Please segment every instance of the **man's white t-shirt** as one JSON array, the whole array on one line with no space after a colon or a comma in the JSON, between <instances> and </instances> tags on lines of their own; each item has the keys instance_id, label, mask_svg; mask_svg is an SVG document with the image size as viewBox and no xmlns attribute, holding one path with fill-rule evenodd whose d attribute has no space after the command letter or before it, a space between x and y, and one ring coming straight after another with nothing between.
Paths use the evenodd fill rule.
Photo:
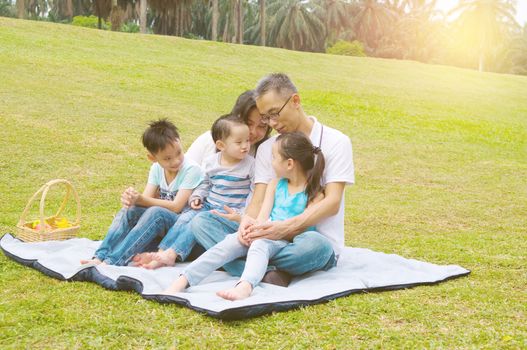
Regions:
<instances>
[{"instance_id":1,"label":"man's white t-shirt","mask_svg":"<svg viewBox=\"0 0 527 350\"><path fill-rule=\"evenodd\" d=\"M321 124L313 117L309 117L314 123L310 136L310 139L314 146L320 147L325 159L325 168L321 182L324 187L327 183L337 182L342 182L349 186L355 182L352 146L349 137L337 130ZM317 231L329 239L337 256L344 246L344 196L343 194L338 213L319 222L316 226ZM255 175L255 184L262 183L268 184L276 176L272 167L272 146L278 136L274 136L259 146L256 158Z\"/></svg>"}]
</instances>

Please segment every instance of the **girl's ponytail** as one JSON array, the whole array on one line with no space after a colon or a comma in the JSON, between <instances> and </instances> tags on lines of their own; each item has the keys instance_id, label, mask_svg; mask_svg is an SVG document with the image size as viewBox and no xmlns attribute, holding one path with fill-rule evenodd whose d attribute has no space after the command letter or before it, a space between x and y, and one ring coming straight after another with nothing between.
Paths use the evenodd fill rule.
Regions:
<instances>
[{"instance_id":1,"label":"girl's ponytail","mask_svg":"<svg viewBox=\"0 0 527 350\"><path fill-rule=\"evenodd\" d=\"M323 187L321 185L321 180L325 166L325 159L323 153L319 147L313 147L313 154L315 158L314 166L308 173L306 189L306 193L308 197L308 202L311 202L317 195L319 193L323 191Z\"/></svg>"},{"instance_id":2,"label":"girl's ponytail","mask_svg":"<svg viewBox=\"0 0 527 350\"><path fill-rule=\"evenodd\" d=\"M325 165L325 159L322 152L319 147L314 147L310 140L303 134L299 132L292 132L279 135L276 142L280 142L279 152L284 159L288 159L290 158L298 162L307 175L307 182L305 191L308 197L308 202L312 201L323 189L320 183L323 173Z\"/></svg>"}]
</instances>

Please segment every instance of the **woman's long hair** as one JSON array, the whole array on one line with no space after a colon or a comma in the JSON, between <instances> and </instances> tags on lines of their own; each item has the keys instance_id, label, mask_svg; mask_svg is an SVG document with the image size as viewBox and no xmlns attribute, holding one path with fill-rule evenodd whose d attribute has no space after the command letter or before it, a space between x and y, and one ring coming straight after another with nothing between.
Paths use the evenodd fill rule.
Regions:
<instances>
[{"instance_id":1,"label":"woman's long hair","mask_svg":"<svg viewBox=\"0 0 527 350\"><path fill-rule=\"evenodd\" d=\"M242 120L248 125L249 120L249 116L252 111L257 108L254 96L254 90L247 90L238 97L232 110L230 114L239 115ZM267 126L267 131L263 139L254 145L256 151L261 144L268 139L272 130L271 126Z\"/></svg>"}]
</instances>

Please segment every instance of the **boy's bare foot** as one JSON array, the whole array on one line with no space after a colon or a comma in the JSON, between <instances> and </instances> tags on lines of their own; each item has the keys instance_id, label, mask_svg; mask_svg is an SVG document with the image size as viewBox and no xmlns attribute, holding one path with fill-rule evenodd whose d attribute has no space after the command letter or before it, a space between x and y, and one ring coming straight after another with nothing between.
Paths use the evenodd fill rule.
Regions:
<instances>
[{"instance_id":1,"label":"boy's bare foot","mask_svg":"<svg viewBox=\"0 0 527 350\"><path fill-rule=\"evenodd\" d=\"M177 280L172 283L170 287L160 293L160 294L165 295L175 295L175 294L183 291L187 288L188 284L188 280L185 276L181 275Z\"/></svg>"},{"instance_id":2,"label":"boy's bare foot","mask_svg":"<svg viewBox=\"0 0 527 350\"><path fill-rule=\"evenodd\" d=\"M98 265L102 263L102 261L101 260L97 258L92 258L94 259L84 259L80 260L80 264L83 265L89 264Z\"/></svg>"},{"instance_id":3,"label":"boy's bare foot","mask_svg":"<svg viewBox=\"0 0 527 350\"><path fill-rule=\"evenodd\" d=\"M245 281L241 281L233 288L217 292L217 295L223 298L231 301L245 299L251 295L253 289L250 283Z\"/></svg>"}]
</instances>

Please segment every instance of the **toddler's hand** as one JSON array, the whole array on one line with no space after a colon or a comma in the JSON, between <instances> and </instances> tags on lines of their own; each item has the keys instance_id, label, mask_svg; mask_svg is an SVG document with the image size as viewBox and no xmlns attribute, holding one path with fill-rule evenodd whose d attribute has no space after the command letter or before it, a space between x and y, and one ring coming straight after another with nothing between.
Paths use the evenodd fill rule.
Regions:
<instances>
[{"instance_id":1,"label":"toddler's hand","mask_svg":"<svg viewBox=\"0 0 527 350\"><path fill-rule=\"evenodd\" d=\"M216 210L211 210L211 213L222 217L226 219L231 221L240 222L241 218L240 214L236 211L228 206L224 205L225 214Z\"/></svg>"},{"instance_id":2,"label":"toddler's hand","mask_svg":"<svg viewBox=\"0 0 527 350\"><path fill-rule=\"evenodd\" d=\"M203 207L203 203L202 203L201 199L197 198L193 200L192 200L190 204L191 208L195 210L201 209Z\"/></svg>"}]
</instances>

